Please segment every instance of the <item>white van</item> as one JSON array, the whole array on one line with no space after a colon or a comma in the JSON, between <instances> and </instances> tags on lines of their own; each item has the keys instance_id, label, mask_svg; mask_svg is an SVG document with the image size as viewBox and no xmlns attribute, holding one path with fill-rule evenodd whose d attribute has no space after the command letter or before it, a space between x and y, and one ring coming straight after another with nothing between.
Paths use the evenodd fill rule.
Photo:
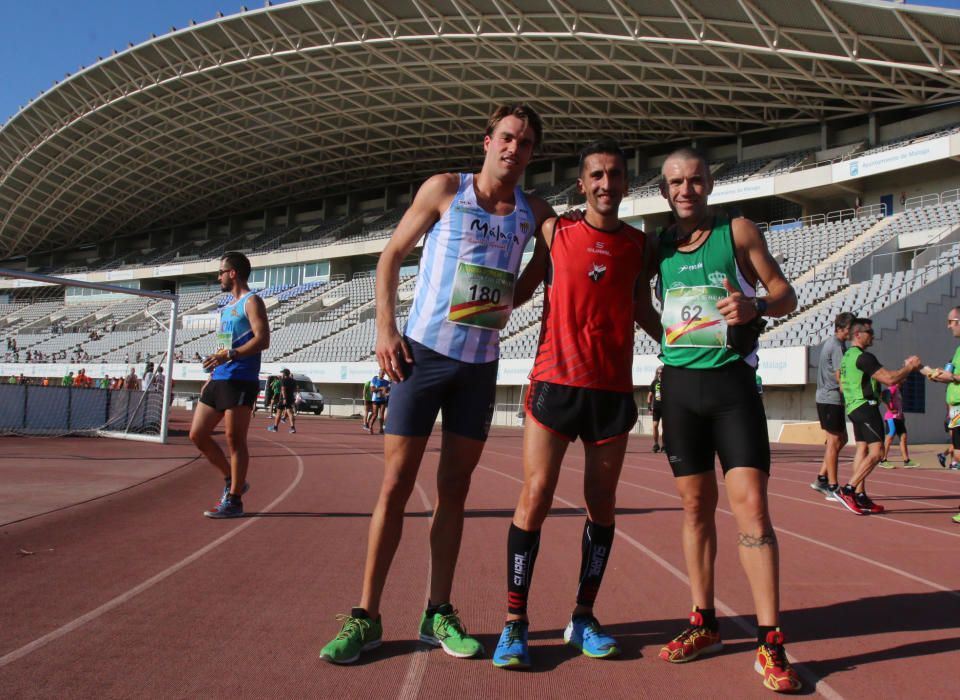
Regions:
<instances>
[{"instance_id":1,"label":"white van","mask_svg":"<svg viewBox=\"0 0 960 700\"><path fill-rule=\"evenodd\" d=\"M297 385L297 400L295 408L297 412L312 412L316 415L320 415L324 407L324 400L322 394L316 391L316 388L308 376L301 374L291 374ZM270 375L261 372L259 382L258 405L262 408L267 408L265 401L266 385L267 380L272 377L280 377L279 373Z\"/></svg>"}]
</instances>

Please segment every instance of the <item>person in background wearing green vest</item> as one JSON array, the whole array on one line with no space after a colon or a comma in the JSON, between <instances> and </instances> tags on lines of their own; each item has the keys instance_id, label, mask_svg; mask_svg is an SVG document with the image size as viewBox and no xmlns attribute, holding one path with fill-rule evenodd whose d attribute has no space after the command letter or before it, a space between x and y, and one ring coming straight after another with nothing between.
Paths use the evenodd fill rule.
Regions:
<instances>
[{"instance_id":1,"label":"person in background wearing green vest","mask_svg":"<svg viewBox=\"0 0 960 700\"><path fill-rule=\"evenodd\" d=\"M948 427L950 431L952 447L952 458L949 468L953 470L960 470L960 345L953 355L952 361L943 368L922 367L921 372L932 381L947 384L946 393L946 400L948 407ZM955 338L960 338L960 306L955 306L949 311L947 319L948 328ZM946 455L938 455L942 466L946 466ZM953 518L954 522L960 523L960 514Z\"/></svg>"},{"instance_id":2,"label":"person in background wearing green vest","mask_svg":"<svg viewBox=\"0 0 960 700\"><path fill-rule=\"evenodd\" d=\"M670 153L663 165L659 191L668 201L677 222L659 237L659 294L662 301L663 420L670 428L663 441L683 505L682 543L690 581L693 607L688 628L660 650L660 658L672 663L686 662L722 648L714 600L714 567L717 551L716 509L719 501L714 458L719 457L729 503L737 524L739 557L751 587L758 623L754 669L763 676L763 687L778 692L798 692L803 685L788 661L779 627L779 550L768 507L767 491L770 466L770 450L765 411L756 383L758 336L765 323L762 316L784 316L797 308L796 294L770 253L754 222L709 208L707 200L714 186L706 158L689 148ZM759 284L768 292L764 298L756 295Z\"/></svg>"},{"instance_id":3,"label":"person in background wearing green vest","mask_svg":"<svg viewBox=\"0 0 960 700\"><path fill-rule=\"evenodd\" d=\"M871 319L857 318L852 323L849 337L851 344L844 354L840 367L840 385L847 415L853 425L856 449L851 478L846 485L834 492L834 498L850 511L858 515L884 513L884 507L873 502L866 493L865 480L880 461L886 431L879 407L880 392L879 382L889 385L898 384L906 379L909 374L922 366L918 356L911 356L906 359L902 368L896 371L886 370L873 354L865 350L873 345L874 335Z\"/></svg>"}]
</instances>

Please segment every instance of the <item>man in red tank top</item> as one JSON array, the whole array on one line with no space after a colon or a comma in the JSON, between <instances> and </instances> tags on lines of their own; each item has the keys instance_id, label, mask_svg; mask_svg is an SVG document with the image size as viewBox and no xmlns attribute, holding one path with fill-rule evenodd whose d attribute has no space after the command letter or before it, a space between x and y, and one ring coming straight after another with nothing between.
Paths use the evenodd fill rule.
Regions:
<instances>
[{"instance_id":1,"label":"man in red tank top","mask_svg":"<svg viewBox=\"0 0 960 700\"><path fill-rule=\"evenodd\" d=\"M632 366L635 321L656 340L663 333L650 299L650 273L657 256L649 252L645 234L618 220L619 205L627 189L626 156L614 140L602 140L589 145L581 154L578 187L587 199L584 219L549 218L540 229L530 266L542 269L546 291L540 339L527 395L523 453L525 480L508 536L508 616L492 663L501 668L527 668L530 664L527 641L527 598L542 525L549 510L567 445L579 436L585 447L585 499L588 515L583 533L582 558L576 601L571 620L564 633L564 641L596 659L619 654L617 642L603 632L593 614L593 606L609 556L614 532L615 495L630 430L638 415L633 395Z\"/></svg>"}]
</instances>

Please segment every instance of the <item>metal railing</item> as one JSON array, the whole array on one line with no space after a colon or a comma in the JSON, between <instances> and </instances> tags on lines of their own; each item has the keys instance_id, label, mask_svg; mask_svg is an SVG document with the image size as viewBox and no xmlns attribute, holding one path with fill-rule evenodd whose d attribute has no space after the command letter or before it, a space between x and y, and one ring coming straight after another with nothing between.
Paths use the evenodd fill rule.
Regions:
<instances>
[{"instance_id":1,"label":"metal railing","mask_svg":"<svg viewBox=\"0 0 960 700\"><path fill-rule=\"evenodd\" d=\"M904 200L904 209L907 210L956 202L960 200L960 188L943 191L939 194L935 193L913 196Z\"/></svg>"},{"instance_id":2,"label":"metal railing","mask_svg":"<svg viewBox=\"0 0 960 700\"><path fill-rule=\"evenodd\" d=\"M765 222L756 223L761 232L766 232L776 227L793 224L797 224L801 227L811 226L862 218L882 218L886 216L886 204L880 203L856 208L850 208L832 211L824 214L815 214L797 218L789 218Z\"/></svg>"}]
</instances>

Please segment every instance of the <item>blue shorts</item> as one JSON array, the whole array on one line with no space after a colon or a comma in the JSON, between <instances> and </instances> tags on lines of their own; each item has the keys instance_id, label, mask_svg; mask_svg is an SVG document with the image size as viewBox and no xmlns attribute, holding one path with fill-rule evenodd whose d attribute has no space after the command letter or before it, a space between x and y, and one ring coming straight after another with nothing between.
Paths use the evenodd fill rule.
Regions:
<instances>
[{"instance_id":1,"label":"blue shorts","mask_svg":"<svg viewBox=\"0 0 960 700\"><path fill-rule=\"evenodd\" d=\"M384 427L387 434L402 436L421 437L430 435L438 415L442 410L442 431L482 441L486 440L492 419L495 401L498 361L477 364L462 362L438 353L406 337L415 362L411 366L401 360L405 379L392 384L390 399L392 407Z\"/></svg>"}]
</instances>

